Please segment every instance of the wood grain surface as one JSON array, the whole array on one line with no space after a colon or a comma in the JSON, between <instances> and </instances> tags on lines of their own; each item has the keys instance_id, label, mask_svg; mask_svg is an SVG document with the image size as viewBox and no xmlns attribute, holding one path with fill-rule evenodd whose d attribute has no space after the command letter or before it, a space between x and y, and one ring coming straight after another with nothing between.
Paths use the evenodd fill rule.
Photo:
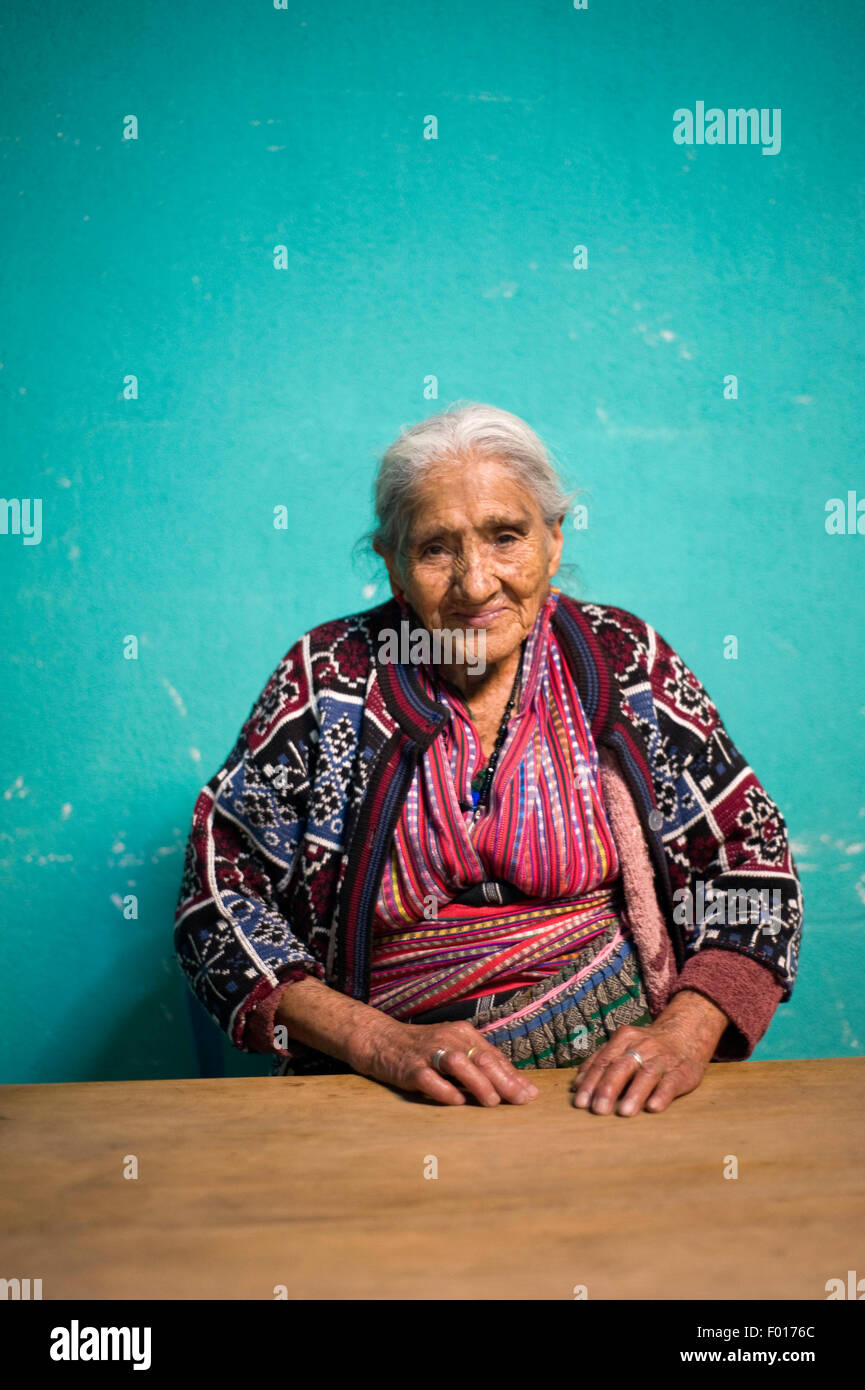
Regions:
<instances>
[{"instance_id":1,"label":"wood grain surface","mask_svg":"<svg viewBox=\"0 0 865 1390\"><path fill-rule=\"evenodd\" d=\"M595 1116L570 1106L571 1070L532 1072L541 1094L525 1107L438 1107L354 1075L9 1086L0 1088L1 1276L43 1279L43 1299L273 1299L280 1285L290 1298L573 1299L575 1286L585 1286L589 1299L770 1298L825 1300L827 1279L865 1273L865 1180L863 1176L864 1058L711 1065L700 1088L659 1115ZM138 1159L138 1179L123 1178L129 1154ZM730 1155L738 1161L738 1178L724 1178Z\"/></svg>"}]
</instances>

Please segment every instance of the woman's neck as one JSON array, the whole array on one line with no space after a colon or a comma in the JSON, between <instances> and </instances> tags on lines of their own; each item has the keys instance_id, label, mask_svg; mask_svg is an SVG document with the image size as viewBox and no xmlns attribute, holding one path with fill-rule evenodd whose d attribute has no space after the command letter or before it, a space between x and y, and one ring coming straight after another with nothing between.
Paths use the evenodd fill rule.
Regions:
<instances>
[{"instance_id":1,"label":"woman's neck","mask_svg":"<svg viewBox=\"0 0 865 1390\"><path fill-rule=\"evenodd\" d=\"M500 696L503 702L509 697L523 653L523 646L521 643L516 649L498 662L489 664L481 674L473 674L465 665L438 666L438 673L461 694L465 702L471 707L480 706L498 702Z\"/></svg>"}]
</instances>

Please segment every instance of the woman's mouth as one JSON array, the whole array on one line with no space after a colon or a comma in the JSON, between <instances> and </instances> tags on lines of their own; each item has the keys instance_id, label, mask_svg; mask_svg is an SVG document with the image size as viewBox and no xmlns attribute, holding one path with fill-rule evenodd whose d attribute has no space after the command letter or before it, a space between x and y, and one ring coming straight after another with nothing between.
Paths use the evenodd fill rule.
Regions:
<instances>
[{"instance_id":1,"label":"woman's mouth","mask_svg":"<svg viewBox=\"0 0 865 1390\"><path fill-rule=\"evenodd\" d=\"M453 615L454 620L460 623L466 628L482 628L490 626L508 611L505 607L490 607L473 613L463 612L458 612Z\"/></svg>"}]
</instances>

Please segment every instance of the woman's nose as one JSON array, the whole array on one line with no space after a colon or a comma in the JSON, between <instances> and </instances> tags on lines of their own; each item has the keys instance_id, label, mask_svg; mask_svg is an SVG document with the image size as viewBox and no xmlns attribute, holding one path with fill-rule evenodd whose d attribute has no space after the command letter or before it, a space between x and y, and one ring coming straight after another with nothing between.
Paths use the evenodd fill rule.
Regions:
<instances>
[{"instance_id":1,"label":"woman's nose","mask_svg":"<svg viewBox=\"0 0 865 1390\"><path fill-rule=\"evenodd\" d=\"M465 599L473 603L479 603L491 597L497 590L498 586L488 567L481 560L477 559L469 563L458 572L455 578L455 588Z\"/></svg>"}]
</instances>

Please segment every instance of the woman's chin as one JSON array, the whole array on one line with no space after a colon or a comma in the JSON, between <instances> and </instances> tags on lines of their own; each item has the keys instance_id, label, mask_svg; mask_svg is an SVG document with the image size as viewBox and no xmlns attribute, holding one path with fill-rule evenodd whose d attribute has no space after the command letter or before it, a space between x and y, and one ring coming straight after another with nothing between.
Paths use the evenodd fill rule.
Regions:
<instances>
[{"instance_id":1,"label":"woman's chin","mask_svg":"<svg viewBox=\"0 0 865 1390\"><path fill-rule=\"evenodd\" d=\"M519 650L524 635L520 628L514 627L498 634L494 629L486 630L485 649L483 653L487 666L493 666L506 660Z\"/></svg>"}]
</instances>

